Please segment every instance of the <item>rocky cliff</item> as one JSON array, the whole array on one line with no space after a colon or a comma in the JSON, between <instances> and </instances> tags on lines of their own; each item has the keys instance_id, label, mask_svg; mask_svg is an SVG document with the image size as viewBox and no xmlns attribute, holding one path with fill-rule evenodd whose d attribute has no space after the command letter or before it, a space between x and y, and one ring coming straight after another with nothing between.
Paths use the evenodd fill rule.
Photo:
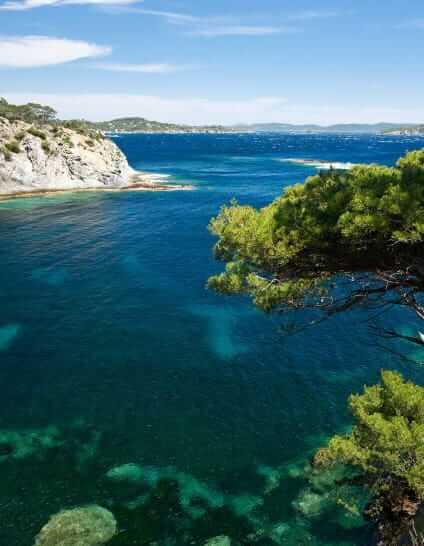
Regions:
<instances>
[{"instance_id":1,"label":"rocky cliff","mask_svg":"<svg viewBox=\"0 0 424 546\"><path fill-rule=\"evenodd\" d=\"M135 172L129 165L124 155L113 142L103 137L100 133L74 130L55 124L34 126L22 121L10 121L0 116L0 195L17 194L30 192L83 189L116 189L128 187L135 179Z\"/></svg>"}]
</instances>

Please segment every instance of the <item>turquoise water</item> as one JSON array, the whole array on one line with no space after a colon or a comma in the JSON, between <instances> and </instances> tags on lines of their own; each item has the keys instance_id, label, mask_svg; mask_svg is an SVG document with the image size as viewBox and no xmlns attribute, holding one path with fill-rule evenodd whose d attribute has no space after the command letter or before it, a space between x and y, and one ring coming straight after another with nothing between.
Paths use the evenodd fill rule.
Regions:
<instances>
[{"instance_id":1,"label":"turquoise water","mask_svg":"<svg viewBox=\"0 0 424 546\"><path fill-rule=\"evenodd\" d=\"M370 333L364 313L350 313L288 338L281 333L282 316L262 316L246 300L219 297L205 290L206 277L222 268L212 257L213 239L206 230L209 219L234 196L241 202L263 205L279 194L283 186L302 180L316 170L280 160L294 158L391 164L408 149L424 147L424 139L362 136L200 135L141 135L116 138L134 167L169 176L169 182L193 183L196 191L163 193L73 194L47 198L20 199L0 204L0 381L2 386L0 410L0 544L29 546L47 517L64 508L96 502L113 510L122 532L110 543L123 546L151 544L168 545L202 544L206 538L227 533L236 544L344 546L368 543L369 529L335 504L328 489L303 470L310 455L330 434L348 427L347 394L377 380L380 367L399 368L408 377L422 382L421 356L412 350L416 363L407 363L381 348ZM400 327L414 329L414 318L406 312L393 311L389 320ZM110 469L131 463L117 475Z\"/></svg>"}]
</instances>

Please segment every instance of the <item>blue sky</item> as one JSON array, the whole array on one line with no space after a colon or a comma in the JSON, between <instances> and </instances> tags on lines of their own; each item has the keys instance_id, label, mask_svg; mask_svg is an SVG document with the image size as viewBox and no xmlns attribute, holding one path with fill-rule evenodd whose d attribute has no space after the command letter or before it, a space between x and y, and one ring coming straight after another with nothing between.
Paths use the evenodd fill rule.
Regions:
<instances>
[{"instance_id":1,"label":"blue sky","mask_svg":"<svg viewBox=\"0 0 424 546\"><path fill-rule=\"evenodd\" d=\"M138 115L162 121L194 123L277 122L329 124L339 122L424 122L424 2L420 0L295 0L0 0L0 94L12 101L36 100L53 104L63 117L81 117L103 119L126 115Z\"/></svg>"}]
</instances>

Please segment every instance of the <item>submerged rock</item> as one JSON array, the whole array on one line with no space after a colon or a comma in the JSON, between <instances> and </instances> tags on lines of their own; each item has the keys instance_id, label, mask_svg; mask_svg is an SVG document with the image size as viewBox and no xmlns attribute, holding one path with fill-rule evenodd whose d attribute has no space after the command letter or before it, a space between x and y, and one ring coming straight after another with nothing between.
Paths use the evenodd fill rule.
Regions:
<instances>
[{"instance_id":1,"label":"submerged rock","mask_svg":"<svg viewBox=\"0 0 424 546\"><path fill-rule=\"evenodd\" d=\"M293 503L293 507L299 512L308 518L319 517L325 510L329 509L329 500L327 495L317 493L309 489L305 489Z\"/></svg>"},{"instance_id":2,"label":"submerged rock","mask_svg":"<svg viewBox=\"0 0 424 546\"><path fill-rule=\"evenodd\" d=\"M117 531L117 526L115 518L111 512L97 505L62 511L52 517L36 537L35 546L100 546L113 538Z\"/></svg>"},{"instance_id":3,"label":"submerged rock","mask_svg":"<svg viewBox=\"0 0 424 546\"><path fill-rule=\"evenodd\" d=\"M204 546L231 546L231 540L228 536L222 535L210 539L205 542Z\"/></svg>"},{"instance_id":4,"label":"submerged rock","mask_svg":"<svg viewBox=\"0 0 424 546\"><path fill-rule=\"evenodd\" d=\"M143 480L143 468L136 464L132 463L128 463L111 469L106 473L106 477L112 481L121 482L127 482L138 483Z\"/></svg>"},{"instance_id":5,"label":"submerged rock","mask_svg":"<svg viewBox=\"0 0 424 546\"><path fill-rule=\"evenodd\" d=\"M67 464L73 464L76 470L82 472L92 463L96 460L102 436L101 432L95 430L83 421L74 423L70 426L62 428L52 425L38 429L18 429L14 430L0 429L0 464L13 460L22 461L29 459L44 461L54 452L63 459L67 459Z\"/></svg>"},{"instance_id":6,"label":"submerged rock","mask_svg":"<svg viewBox=\"0 0 424 546\"><path fill-rule=\"evenodd\" d=\"M44 429L12 430L0 430L0 463L5 461L11 458L20 460L31 456L42 457L48 450L63 446L64 442L59 429L54 426L50 426Z\"/></svg>"},{"instance_id":7,"label":"submerged rock","mask_svg":"<svg viewBox=\"0 0 424 546\"><path fill-rule=\"evenodd\" d=\"M264 498L250 494L242 494L240 495L234 495L230 497L227 502L230 509L239 517L248 516L253 512L264 505Z\"/></svg>"},{"instance_id":8,"label":"submerged rock","mask_svg":"<svg viewBox=\"0 0 424 546\"><path fill-rule=\"evenodd\" d=\"M225 502L225 498L223 494L207 484L186 473L182 472L171 466L162 468L158 467L141 466L133 463L129 463L110 469L106 474L106 478L112 482L119 484L128 484L132 486L140 487L142 494L133 499L126 504L128 508L136 509L146 501L147 497L145 492L154 490L162 480L170 480L176 483L178 487L179 497L179 501L183 510L193 519L203 516L207 509L223 508Z\"/></svg>"},{"instance_id":9,"label":"submerged rock","mask_svg":"<svg viewBox=\"0 0 424 546\"><path fill-rule=\"evenodd\" d=\"M19 334L21 330L21 326L17 324L9 324L4 326L0 327L0 351L7 351L15 339Z\"/></svg>"}]
</instances>

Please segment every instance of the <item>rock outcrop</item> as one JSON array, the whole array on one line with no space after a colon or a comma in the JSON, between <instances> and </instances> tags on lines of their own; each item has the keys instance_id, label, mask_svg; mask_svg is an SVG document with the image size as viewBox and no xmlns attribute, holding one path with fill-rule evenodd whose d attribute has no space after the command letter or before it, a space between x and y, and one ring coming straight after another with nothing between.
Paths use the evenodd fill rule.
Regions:
<instances>
[{"instance_id":1,"label":"rock outcrop","mask_svg":"<svg viewBox=\"0 0 424 546\"><path fill-rule=\"evenodd\" d=\"M53 190L119 188L128 185L135 172L129 165L124 155L115 144L98 133L85 133L54 125L35 127L21 121L11 122L4 118L0 118L0 195Z\"/></svg>"}]
</instances>

